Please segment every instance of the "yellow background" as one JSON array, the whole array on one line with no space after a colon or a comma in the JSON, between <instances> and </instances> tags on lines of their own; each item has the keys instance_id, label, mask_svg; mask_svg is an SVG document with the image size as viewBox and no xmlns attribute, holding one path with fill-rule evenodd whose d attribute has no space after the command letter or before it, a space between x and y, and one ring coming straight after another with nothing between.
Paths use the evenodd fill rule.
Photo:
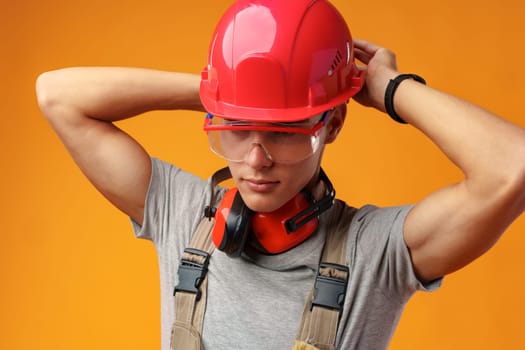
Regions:
<instances>
[{"instance_id":1,"label":"yellow background","mask_svg":"<svg viewBox=\"0 0 525 350\"><path fill-rule=\"evenodd\" d=\"M153 245L134 239L127 218L109 205L80 174L37 108L33 83L40 72L66 66L89 65L126 65L197 72L204 66L209 37L218 18L230 1L220 0L165 1L97 0L81 1L49 0L2 1L0 13L0 86L1 212L2 232L0 236L0 349L155 349L160 347L158 271ZM525 94L525 50L523 46L525 6L522 0L359 1L339 0L334 2L348 20L354 35L396 50L401 71L419 73L432 85L473 101L524 127L523 113ZM495 247L472 265L448 277L438 293L416 295L408 305L389 349L522 349L525 286L523 267L525 217L519 218ZM369 202L384 205L411 203L441 186L461 178L461 174L422 135L409 126L398 125L377 112L351 103L346 127L337 143L329 147L324 164L341 198L356 206ZM201 127L203 115L185 112L155 112L119 124L143 143L153 155L169 160L205 178L222 163L209 153Z\"/></svg>"}]
</instances>

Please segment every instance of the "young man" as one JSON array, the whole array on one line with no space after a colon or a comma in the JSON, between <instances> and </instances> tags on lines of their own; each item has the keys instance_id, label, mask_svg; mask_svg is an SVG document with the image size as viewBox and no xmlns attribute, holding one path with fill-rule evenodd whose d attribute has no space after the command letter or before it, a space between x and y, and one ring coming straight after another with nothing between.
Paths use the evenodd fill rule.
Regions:
<instances>
[{"instance_id":1,"label":"young man","mask_svg":"<svg viewBox=\"0 0 525 350\"><path fill-rule=\"evenodd\" d=\"M335 141L345 121L347 99L353 96L358 103L386 112L396 121L408 123L429 137L464 173L464 180L439 190L413 206L388 208L367 206L355 212L348 234L346 260L351 270L335 343L338 349L386 349L405 303L416 290L435 289L443 276L465 266L490 248L513 220L523 212L525 204L525 131L472 104L426 86L417 75L400 75L393 52L365 41L352 39L340 14L326 0L285 2L240 0L227 11L217 26L210 48L209 61L201 76L132 68L73 68L44 73L37 81L38 100L43 112L82 171L106 198L132 218L137 237L151 239L157 248L161 273L163 350L170 348L170 331L175 315L172 293L180 278L177 274L179 262L212 195L206 182L172 165L151 158L135 140L111 123L155 109L190 109L210 112L205 124L213 151L226 159L238 192L233 200L241 200L253 217L247 240L239 258L216 250L209 262L207 303L202 336L207 349L281 349L292 348L307 296L312 287L334 206L319 215L319 224L296 241L287 241L295 232L269 232L278 246L270 245L259 236L255 219L281 212L295 197L313 197L316 204L330 195L330 184L320 166L325 145ZM216 189L217 205L234 206L221 202L225 189ZM366 64L366 68L356 69L354 58Z\"/></svg>"}]
</instances>

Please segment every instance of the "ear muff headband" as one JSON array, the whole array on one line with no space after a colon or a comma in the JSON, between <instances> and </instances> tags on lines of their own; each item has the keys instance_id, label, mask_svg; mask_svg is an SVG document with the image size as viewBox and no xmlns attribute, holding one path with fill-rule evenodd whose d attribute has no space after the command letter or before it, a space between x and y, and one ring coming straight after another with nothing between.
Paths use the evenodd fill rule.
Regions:
<instances>
[{"instance_id":1,"label":"ear muff headband","mask_svg":"<svg viewBox=\"0 0 525 350\"><path fill-rule=\"evenodd\" d=\"M335 197L335 191L332 184L325 173L321 167L319 177L325 184L327 188L326 191L326 195L319 201L312 200L312 205L308 206L308 207L292 217L285 222L285 227L288 233L294 232L302 226L314 218L316 218L322 213L330 208L333 204Z\"/></svg>"}]
</instances>

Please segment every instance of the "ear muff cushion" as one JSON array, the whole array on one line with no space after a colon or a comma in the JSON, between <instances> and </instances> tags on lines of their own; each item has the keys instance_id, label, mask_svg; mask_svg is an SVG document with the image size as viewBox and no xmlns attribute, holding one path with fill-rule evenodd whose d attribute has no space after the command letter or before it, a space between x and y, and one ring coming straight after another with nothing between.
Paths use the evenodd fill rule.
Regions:
<instances>
[{"instance_id":1,"label":"ear muff cushion","mask_svg":"<svg viewBox=\"0 0 525 350\"><path fill-rule=\"evenodd\" d=\"M251 229L251 220L254 213L244 203L237 189L234 188L227 191L224 196L215 215L216 222L212 231L212 239L217 248L231 256L236 257L240 255L245 244Z\"/></svg>"}]
</instances>

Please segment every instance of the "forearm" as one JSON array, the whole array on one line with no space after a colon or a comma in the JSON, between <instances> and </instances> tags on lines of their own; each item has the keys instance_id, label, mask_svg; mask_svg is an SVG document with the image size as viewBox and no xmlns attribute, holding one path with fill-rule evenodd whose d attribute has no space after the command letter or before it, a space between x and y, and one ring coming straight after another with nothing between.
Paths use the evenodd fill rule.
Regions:
<instances>
[{"instance_id":1,"label":"forearm","mask_svg":"<svg viewBox=\"0 0 525 350\"><path fill-rule=\"evenodd\" d=\"M429 137L442 151L453 162L465 173L466 179L472 191L489 192L501 188L501 183L511 183L520 191L525 181L525 133L523 129L504 120L479 107L460 99L421 84L411 79L402 81L394 94L394 109L400 117ZM365 87L356 98L359 103L385 111L384 98L388 81L398 75L395 56L392 52L369 42L355 39L356 57L367 65L367 78Z\"/></svg>"},{"instance_id":2,"label":"forearm","mask_svg":"<svg viewBox=\"0 0 525 350\"><path fill-rule=\"evenodd\" d=\"M79 67L77 68L67 68L42 74L37 81L37 93L39 104L48 118L58 118L61 110L74 111L68 116L87 117L107 121L114 121L124 119L151 110L183 109L202 110L198 92L200 79L197 75L136 68L106 67Z\"/></svg>"},{"instance_id":3,"label":"forearm","mask_svg":"<svg viewBox=\"0 0 525 350\"><path fill-rule=\"evenodd\" d=\"M479 107L458 98L428 87L412 80L406 80L399 86L394 99L395 110L407 122L420 130L432 140L445 154L452 161L465 173L465 181L469 182L470 189L484 195L488 192L493 193L509 184L519 187L523 185L525 174L525 131L521 128L506 121Z\"/></svg>"}]
</instances>

